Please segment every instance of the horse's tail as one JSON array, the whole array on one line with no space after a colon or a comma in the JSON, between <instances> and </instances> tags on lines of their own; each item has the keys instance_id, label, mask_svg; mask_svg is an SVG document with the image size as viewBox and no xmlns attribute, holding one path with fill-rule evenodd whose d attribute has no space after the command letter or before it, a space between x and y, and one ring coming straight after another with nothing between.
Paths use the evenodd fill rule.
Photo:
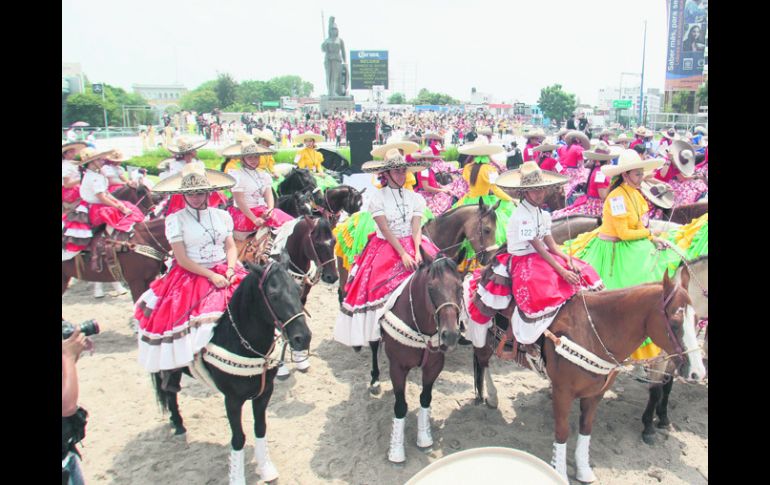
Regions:
<instances>
[{"instance_id":1,"label":"horse's tail","mask_svg":"<svg viewBox=\"0 0 770 485\"><path fill-rule=\"evenodd\" d=\"M162 414L165 414L169 409L171 395L172 394L162 389L160 372L156 372L151 374L155 390L156 399L161 409Z\"/></svg>"}]
</instances>

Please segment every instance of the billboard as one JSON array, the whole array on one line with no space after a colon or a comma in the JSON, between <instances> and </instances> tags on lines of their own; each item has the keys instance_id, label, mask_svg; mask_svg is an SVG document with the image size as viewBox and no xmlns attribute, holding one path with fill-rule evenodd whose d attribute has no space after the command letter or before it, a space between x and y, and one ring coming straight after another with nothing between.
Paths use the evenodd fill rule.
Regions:
<instances>
[{"instance_id":1,"label":"billboard","mask_svg":"<svg viewBox=\"0 0 770 485\"><path fill-rule=\"evenodd\" d=\"M388 51L350 51L351 77L351 89L370 89L376 85L381 85L388 90Z\"/></svg>"},{"instance_id":2,"label":"billboard","mask_svg":"<svg viewBox=\"0 0 770 485\"><path fill-rule=\"evenodd\" d=\"M668 23L666 74L665 91L696 91L703 81L704 53L706 47L707 17L708 0L666 0L667 5Z\"/></svg>"}]
</instances>

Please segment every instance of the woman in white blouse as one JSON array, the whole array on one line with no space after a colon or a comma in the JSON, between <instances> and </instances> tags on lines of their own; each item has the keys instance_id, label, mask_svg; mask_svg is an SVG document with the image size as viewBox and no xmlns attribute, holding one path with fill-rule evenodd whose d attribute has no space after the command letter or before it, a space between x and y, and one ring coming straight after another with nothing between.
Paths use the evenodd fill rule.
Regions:
<instances>
[{"instance_id":1,"label":"woman in white blouse","mask_svg":"<svg viewBox=\"0 0 770 485\"><path fill-rule=\"evenodd\" d=\"M293 220L292 216L275 207L275 202L272 189L272 177L265 171L259 170L260 156L273 153L273 151L258 144L252 140L246 140L232 150L227 150L223 154L232 157L238 157L241 161L241 169L231 170L227 173L236 180L236 185L231 189L234 205L228 209L234 223L234 230L241 232L253 232L266 223L271 228L278 228L286 222Z\"/></svg>"},{"instance_id":2,"label":"woman in white blouse","mask_svg":"<svg viewBox=\"0 0 770 485\"><path fill-rule=\"evenodd\" d=\"M229 188L236 182L232 177L217 171L205 169L202 163L190 163L177 174L158 183L153 191L182 195L186 204L183 209L168 216L165 221L166 236L173 250L174 262L170 270L162 277L155 280L136 303L135 317L139 322L139 362L151 373L162 371L164 387L174 393L179 383L168 383L168 371L189 365L196 353L210 341L215 324L224 311L236 288L247 272L237 260L237 252L232 235L233 221L226 211L206 206L211 191Z\"/></svg>"},{"instance_id":3,"label":"woman in white blouse","mask_svg":"<svg viewBox=\"0 0 770 485\"><path fill-rule=\"evenodd\" d=\"M122 151L118 150L113 150L109 155L105 157L105 162L101 169L101 174L108 178L108 191L112 192L122 187L127 184L132 187L136 187L136 182L129 180L124 169L119 163L126 162L129 158L123 155Z\"/></svg>"},{"instance_id":4,"label":"woman in white blouse","mask_svg":"<svg viewBox=\"0 0 770 485\"><path fill-rule=\"evenodd\" d=\"M403 281L416 270L422 260L419 247L432 256L440 250L422 234L421 227L426 202L423 197L413 191L404 189L407 171L414 172L428 168L430 163L421 161L408 163L395 147L386 153L383 161L372 161L364 163L361 170L368 173L378 173L383 187L374 193L370 200L368 209L377 224L376 232L352 266L346 289L347 294L338 315L334 333L334 339L349 346L361 346L369 342L378 340L380 335L376 312Z\"/></svg>"}]
</instances>

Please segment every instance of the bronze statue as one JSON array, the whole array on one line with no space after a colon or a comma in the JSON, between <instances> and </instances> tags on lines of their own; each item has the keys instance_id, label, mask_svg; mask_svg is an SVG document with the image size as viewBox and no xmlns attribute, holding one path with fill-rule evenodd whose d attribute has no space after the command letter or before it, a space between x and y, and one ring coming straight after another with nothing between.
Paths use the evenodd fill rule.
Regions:
<instances>
[{"instance_id":1,"label":"bronze statue","mask_svg":"<svg viewBox=\"0 0 770 485\"><path fill-rule=\"evenodd\" d=\"M329 19L328 33L329 37L323 42L321 47L325 55L324 63L326 74L326 83L329 97L344 96L348 95L347 84L347 66L345 46L343 41L339 36L339 32L335 23L335 19L332 15Z\"/></svg>"}]
</instances>

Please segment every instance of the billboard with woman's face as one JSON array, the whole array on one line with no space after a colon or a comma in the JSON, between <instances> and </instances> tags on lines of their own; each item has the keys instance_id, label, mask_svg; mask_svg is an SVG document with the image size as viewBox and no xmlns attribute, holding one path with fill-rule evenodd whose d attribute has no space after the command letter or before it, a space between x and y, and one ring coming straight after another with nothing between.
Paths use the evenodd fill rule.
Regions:
<instances>
[{"instance_id":1,"label":"billboard with woman's face","mask_svg":"<svg viewBox=\"0 0 770 485\"><path fill-rule=\"evenodd\" d=\"M666 0L668 16L668 35L665 91L696 91L702 82L704 62L704 53L706 46L707 16L707 0Z\"/></svg>"}]
</instances>

